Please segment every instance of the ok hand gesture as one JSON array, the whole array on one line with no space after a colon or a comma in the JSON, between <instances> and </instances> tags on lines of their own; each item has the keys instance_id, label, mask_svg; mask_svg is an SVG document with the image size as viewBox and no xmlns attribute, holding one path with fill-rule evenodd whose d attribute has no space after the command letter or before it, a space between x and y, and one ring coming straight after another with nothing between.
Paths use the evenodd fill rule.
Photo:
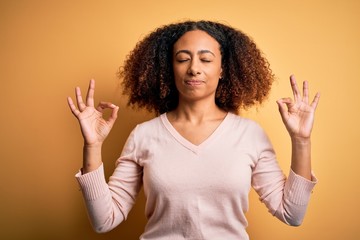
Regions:
<instances>
[{"instance_id":1,"label":"ok hand gesture","mask_svg":"<svg viewBox=\"0 0 360 240\"><path fill-rule=\"evenodd\" d=\"M86 98L86 103L84 103L82 97L80 88L76 87L75 91L76 95L77 107L75 105L71 97L67 97L68 104L71 110L74 115L78 120L80 124L81 130L84 140L85 146L97 146L101 145L110 132L117 117L117 113L119 108L113 104L109 102L100 102L96 109L94 106L94 99L95 81L91 79L89 86ZM106 121L103 117L103 111L106 109L111 109L112 111L111 115Z\"/></svg>"},{"instance_id":2,"label":"ok hand gesture","mask_svg":"<svg viewBox=\"0 0 360 240\"><path fill-rule=\"evenodd\" d=\"M308 82L303 82L303 94L300 93L294 76L292 75L290 78L291 87L294 95L294 101L290 98L283 98L278 100L277 102L282 119L283 122L292 138L303 139L309 139L310 137L314 121L314 117L316 108L318 104L320 97L319 93L316 94L312 102L309 104L309 91Z\"/></svg>"}]
</instances>

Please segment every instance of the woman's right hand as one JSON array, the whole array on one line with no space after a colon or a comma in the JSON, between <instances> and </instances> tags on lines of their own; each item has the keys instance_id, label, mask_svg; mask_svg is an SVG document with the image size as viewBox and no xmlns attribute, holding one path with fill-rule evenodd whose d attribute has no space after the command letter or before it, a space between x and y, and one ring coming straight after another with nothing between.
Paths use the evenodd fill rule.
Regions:
<instances>
[{"instance_id":1,"label":"woman's right hand","mask_svg":"<svg viewBox=\"0 0 360 240\"><path fill-rule=\"evenodd\" d=\"M84 139L84 143L86 147L101 146L103 142L110 132L117 117L119 107L109 102L100 102L96 109L94 106L94 99L95 81L92 79L90 82L86 98L86 103L84 103L82 97L80 88L76 86L75 92L76 96L77 108L75 105L71 97L67 97L68 104L71 110L74 115L78 120L80 124L82 134ZM103 111L106 109L111 109L112 111L111 115L107 120L103 118Z\"/></svg>"}]
</instances>

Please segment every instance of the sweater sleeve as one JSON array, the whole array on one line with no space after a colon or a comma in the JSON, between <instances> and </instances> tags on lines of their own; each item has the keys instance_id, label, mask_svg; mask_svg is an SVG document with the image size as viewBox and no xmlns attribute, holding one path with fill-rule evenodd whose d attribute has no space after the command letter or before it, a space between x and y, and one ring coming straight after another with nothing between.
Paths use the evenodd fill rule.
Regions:
<instances>
[{"instance_id":1,"label":"sweater sleeve","mask_svg":"<svg viewBox=\"0 0 360 240\"><path fill-rule=\"evenodd\" d=\"M80 171L75 176L80 186L87 209L88 215L93 228L97 232L101 233L110 231L126 219L128 214L135 202L136 197L142 185L142 167L137 164L136 157L135 143L134 130L130 135L123 149L121 156L116 162L116 167L114 172L110 177L108 184L105 178L103 164L96 170L82 175Z\"/></svg>"},{"instance_id":2,"label":"sweater sleeve","mask_svg":"<svg viewBox=\"0 0 360 240\"><path fill-rule=\"evenodd\" d=\"M312 182L294 173L291 169L288 177L286 177L280 168L276 159L275 153L271 144L265 133L260 129L259 138L256 140L258 159L253 170L252 179L252 186L258 194L261 202L265 204L270 213L288 225L299 226L303 221L310 198L311 193L317 181L314 175L312 175Z\"/></svg>"}]
</instances>

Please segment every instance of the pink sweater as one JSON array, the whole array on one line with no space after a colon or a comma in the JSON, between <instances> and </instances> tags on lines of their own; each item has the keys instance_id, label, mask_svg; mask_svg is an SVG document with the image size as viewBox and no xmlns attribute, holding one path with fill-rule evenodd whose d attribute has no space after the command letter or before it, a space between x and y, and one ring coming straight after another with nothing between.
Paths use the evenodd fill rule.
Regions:
<instances>
[{"instance_id":1,"label":"pink sweater","mask_svg":"<svg viewBox=\"0 0 360 240\"><path fill-rule=\"evenodd\" d=\"M247 225L245 214L248 209L248 194L252 185L271 214L289 225L298 225L302 222L312 190L317 180L313 175L313 181L309 181L297 175L291 170L287 179L279 167L272 146L262 128L253 121L228 113L225 119L209 138L199 145L194 145L181 136L170 123L165 114L137 126L130 135L120 157L117 161L115 170L107 184L104 175L103 166L93 172L82 175L79 172L76 176L81 187L87 207L92 225L97 232L109 231L125 220L135 201L137 195L142 185L147 199L145 213L148 220L145 230L140 239L145 240L154 239L158 240L165 239L249 239L246 229Z\"/></svg>"}]
</instances>

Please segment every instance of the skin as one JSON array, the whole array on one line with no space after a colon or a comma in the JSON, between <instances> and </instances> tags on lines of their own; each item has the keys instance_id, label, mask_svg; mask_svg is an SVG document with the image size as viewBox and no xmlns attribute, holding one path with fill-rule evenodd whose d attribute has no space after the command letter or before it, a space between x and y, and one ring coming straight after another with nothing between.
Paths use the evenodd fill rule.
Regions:
<instances>
[{"instance_id":1,"label":"skin","mask_svg":"<svg viewBox=\"0 0 360 240\"><path fill-rule=\"evenodd\" d=\"M78 108L74 105L72 98L68 96L68 104L74 116L78 119L84 140L83 153L83 162L82 173L84 174L97 169L102 164L101 153L102 144L112 128L117 116L119 107L109 102L100 102L96 108L94 106L94 102L95 80L91 79L86 97L86 101L84 104L79 86L75 90L76 100ZM102 117L104 109L111 109L112 112L110 117L107 120Z\"/></svg>"},{"instance_id":2,"label":"skin","mask_svg":"<svg viewBox=\"0 0 360 240\"><path fill-rule=\"evenodd\" d=\"M176 86L179 92L180 105L192 105L204 100L214 103L216 89L222 72L220 46L217 41L205 32L197 30L185 33L174 45L173 49L173 67Z\"/></svg>"},{"instance_id":3,"label":"skin","mask_svg":"<svg viewBox=\"0 0 360 240\"><path fill-rule=\"evenodd\" d=\"M288 98L282 98L277 101L282 120L291 138L292 146L292 150L291 169L297 174L311 180L311 132L313 127L315 112L321 95L317 92L311 104L309 101L309 85L307 81L303 81L303 95L299 90L294 75L290 76L290 77L290 82L293 93L294 99Z\"/></svg>"},{"instance_id":4,"label":"skin","mask_svg":"<svg viewBox=\"0 0 360 240\"><path fill-rule=\"evenodd\" d=\"M167 117L177 131L189 141L194 144L198 145L208 138L226 116L226 113L215 104L215 95L217 86L222 73L220 45L216 40L203 31L196 30L187 32L174 44L173 57L173 64L175 83L179 93L179 103L177 108L173 111L167 113Z\"/></svg>"},{"instance_id":5,"label":"skin","mask_svg":"<svg viewBox=\"0 0 360 240\"><path fill-rule=\"evenodd\" d=\"M173 60L173 66L176 86L179 92L179 104L175 110L167 113L167 117L176 130L185 138L194 145L199 145L211 135L225 117L227 113L218 107L215 103L215 94L217 85L222 72L220 47L216 40L203 31L196 30L185 33L174 45ZM311 132L313 127L315 111L320 98L320 93L316 94L312 102L309 102L309 89L308 82L303 82L302 94L298 87L294 75L290 77L290 83L294 98L281 98L277 102L282 120L291 138L292 146L291 168L298 175L311 180ZM101 155L102 145L116 120L119 107L109 102L101 102L95 109L94 102L95 81L91 79L85 102L83 101L80 89L76 87L75 91L77 108L71 97L68 97L68 104L72 112L79 122L84 140L83 169L83 174L95 170L102 164ZM105 109L111 109L111 114L108 119L104 119L102 114Z\"/></svg>"}]
</instances>

